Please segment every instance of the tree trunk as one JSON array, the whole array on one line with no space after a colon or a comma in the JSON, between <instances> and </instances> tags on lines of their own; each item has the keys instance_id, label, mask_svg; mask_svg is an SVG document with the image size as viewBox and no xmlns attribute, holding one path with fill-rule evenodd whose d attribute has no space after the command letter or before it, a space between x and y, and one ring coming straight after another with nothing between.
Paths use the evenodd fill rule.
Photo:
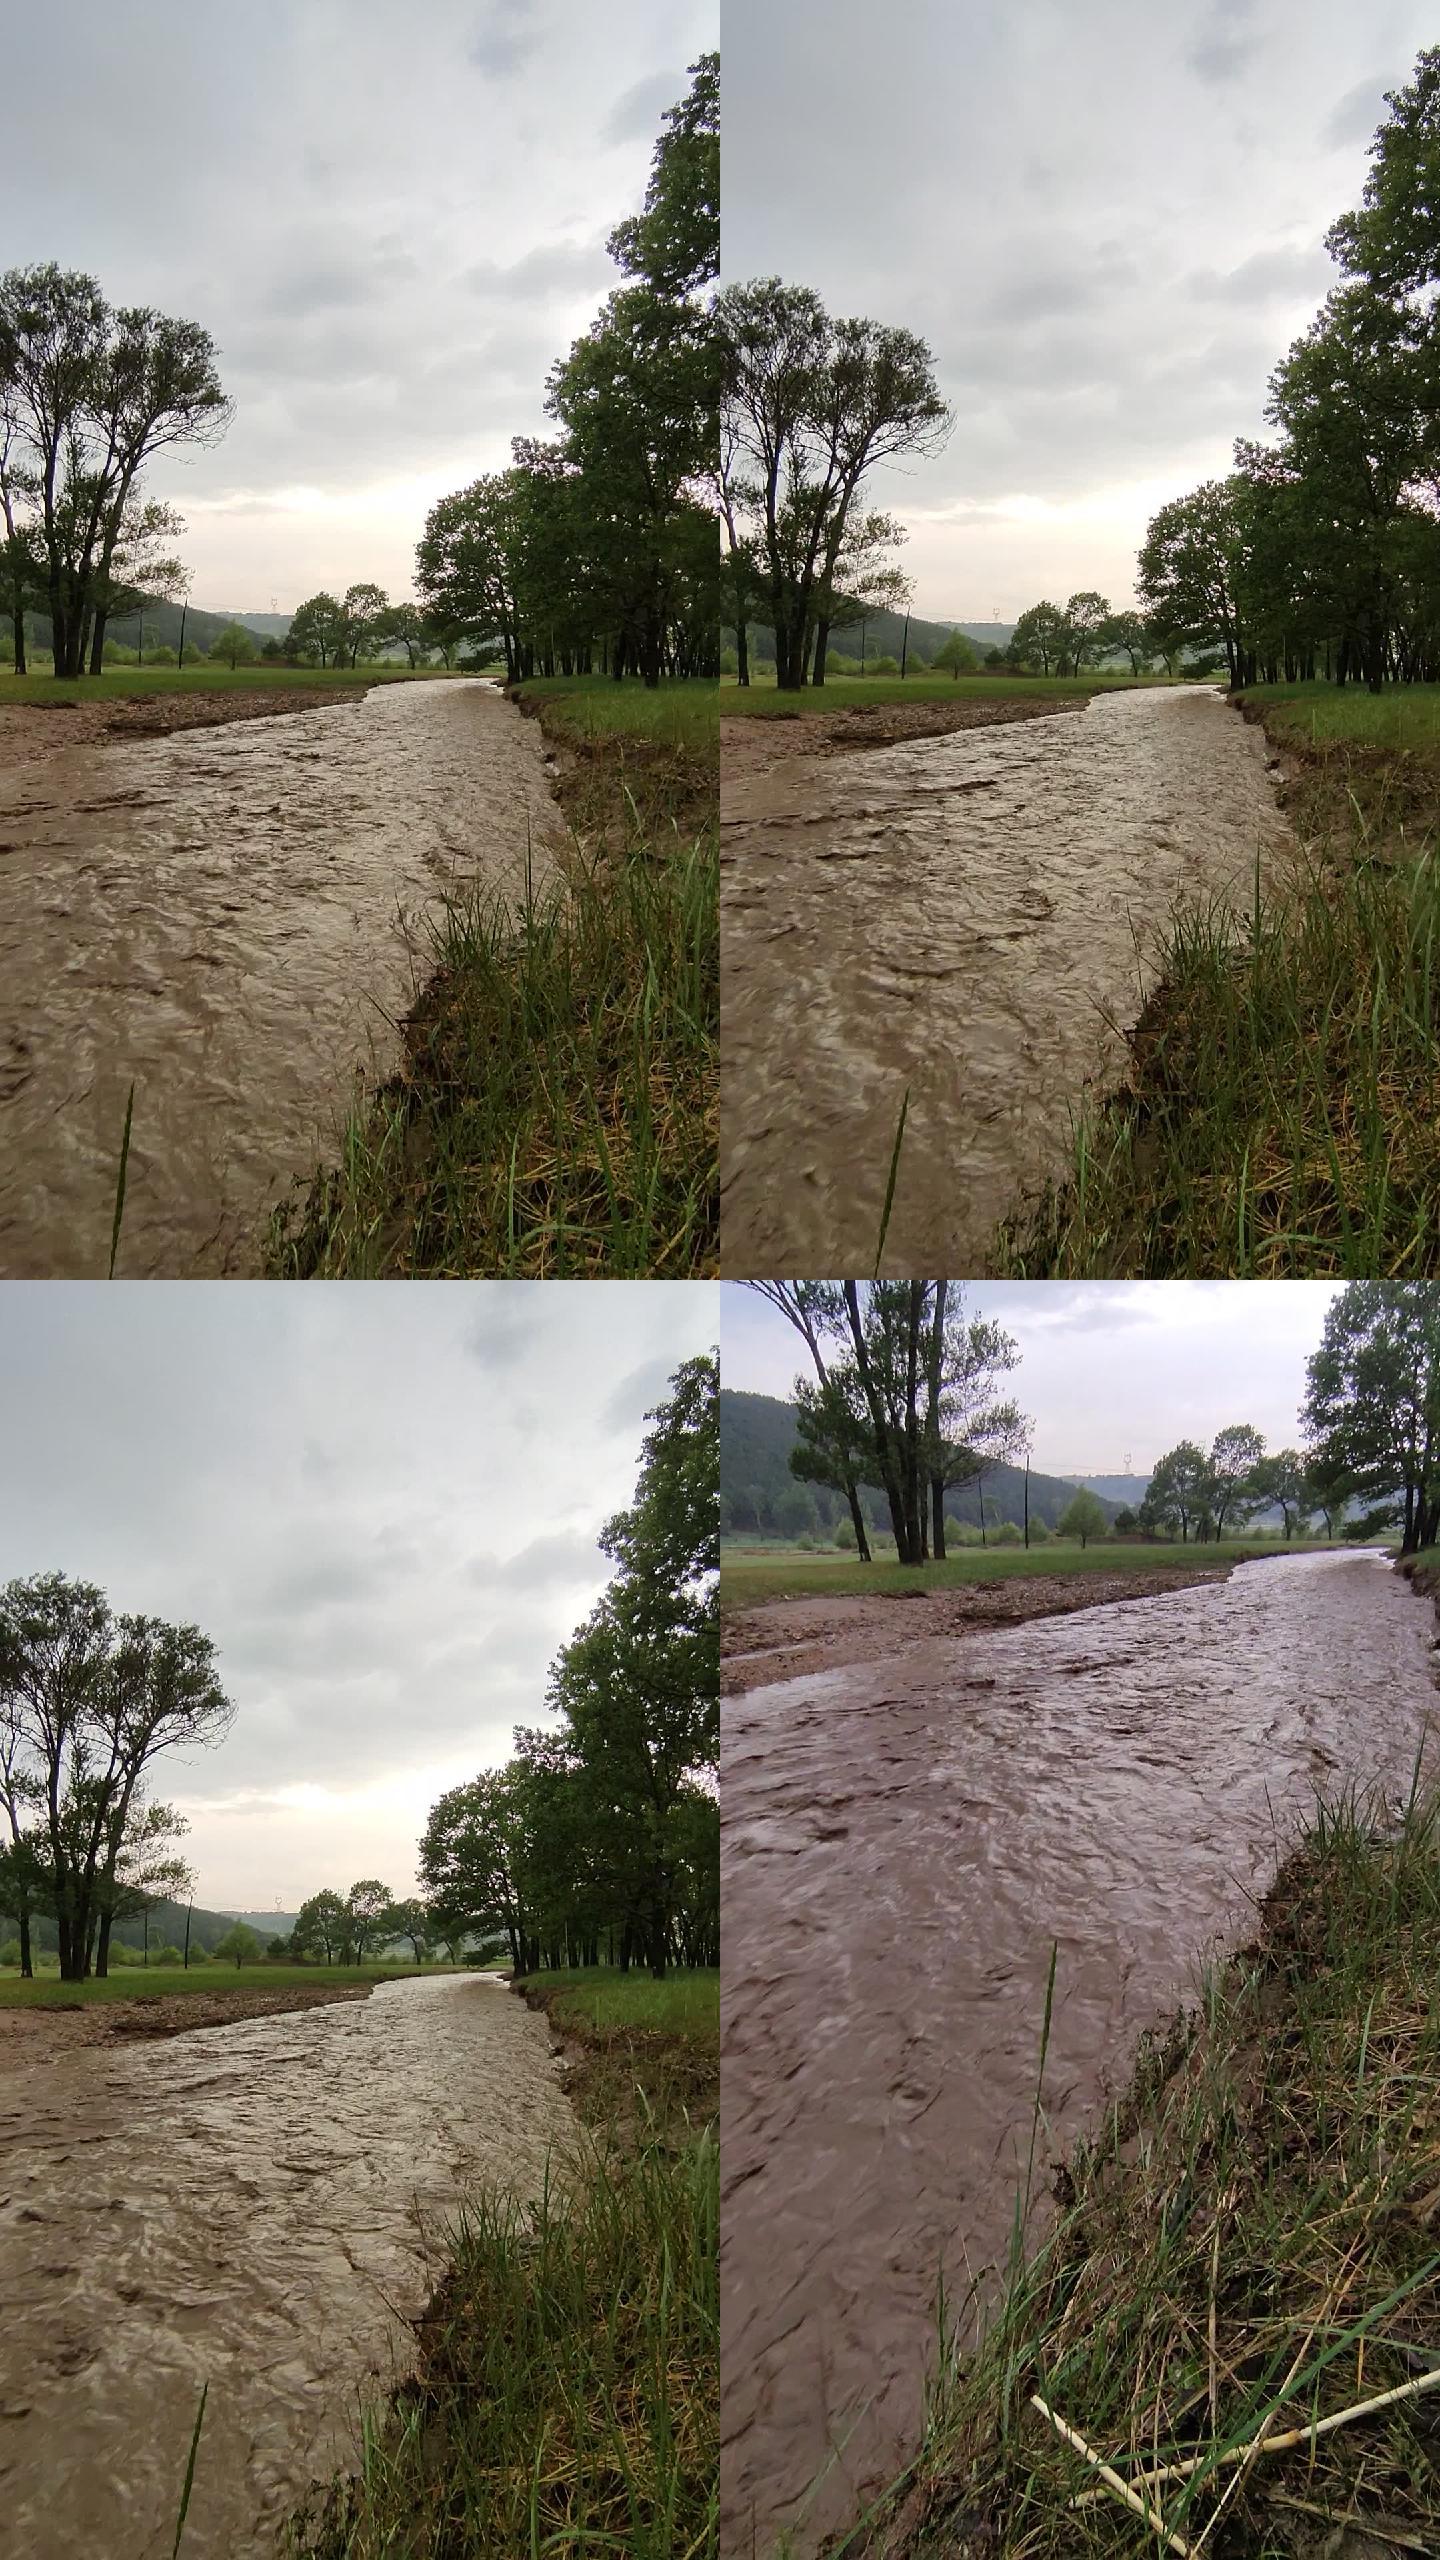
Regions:
<instances>
[{"instance_id":1,"label":"tree trunk","mask_svg":"<svg viewBox=\"0 0 1440 2560\"><path fill-rule=\"evenodd\" d=\"M18 1918L21 1958L21 1979L34 1979L30 1915L28 1904L23 1903Z\"/></svg>"},{"instance_id":2,"label":"tree trunk","mask_svg":"<svg viewBox=\"0 0 1440 2560\"><path fill-rule=\"evenodd\" d=\"M826 680L826 662L830 624L828 617L820 620L817 629L812 684L822 688Z\"/></svg>"},{"instance_id":3,"label":"tree trunk","mask_svg":"<svg viewBox=\"0 0 1440 2560\"><path fill-rule=\"evenodd\" d=\"M869 1545L866 1525L857 1487L852 1479L847 1479L846 1491L852 1524L855 1530L859 1560L869 1562L873 1560Z\"/></svg>"},{"instance_id":4,"label":"tree trunk","mask_svg":"<svg viewBox=\"0 0 1440 2560\"><path fill-rule=\"evenodd\" d=\"M92 676L98 677L103 672L103 656L105 632L108 617L104 610L97 610L94 621L91 646L90 671Z\"/></svg>"},{"instance_id":5,"label":"tree trunk","mask_svg":"<svg viewBox=\"0 0 1440 2560\"><path fill-rule=\"evenodd\" d=\"M24 606L16 604L12 613L14 668L16 675L24 676L27 671Z\"/></svg>"},{"instance_id":6,"label":"tree trunk","mask_svg":"<svg viewBox=\"0 0 1440 2560\"><path fill-rule=\"evenodd\" d=\"M736 627L737 645L737 682L740 687L749 689L750 679L748 636L748 626L743 618L738 618Z\"/></svg>"},{"instance_id":7,"label":"tree trunk","mask_svg":"<svg viewBox=\"0 0 1440 2560\"><path fill-rule=\"evenodd\" d=\"M112 1924L112 1914L108 1910L101 1915L99 1927L94 1969L96 1978L108 1978L108 1961Z\"/></svg>"}]
</instances>

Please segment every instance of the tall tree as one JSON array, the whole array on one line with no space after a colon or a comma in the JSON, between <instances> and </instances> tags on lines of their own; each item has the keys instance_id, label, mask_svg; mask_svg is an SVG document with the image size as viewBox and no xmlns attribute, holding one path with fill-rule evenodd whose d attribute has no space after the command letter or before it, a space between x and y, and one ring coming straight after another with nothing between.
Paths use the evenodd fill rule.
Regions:
<instances>
[{"instance_id":1,"label":"tall tree","mask_svg":"<svg viewBox=\"0 0 1440 2560\"><path fill-rule=\"evenodd\" d=\"M1354 1282L1329 1304L1319 1348L1309 1363L1302 1426L1313 1489L1324 1485L1338 1507L1351 1500L1374 1505L1398 1496L1403 1507L1402 1553L1433 1544L1440 1524L1440 1282Z\"/></svg>"}]
</instances>

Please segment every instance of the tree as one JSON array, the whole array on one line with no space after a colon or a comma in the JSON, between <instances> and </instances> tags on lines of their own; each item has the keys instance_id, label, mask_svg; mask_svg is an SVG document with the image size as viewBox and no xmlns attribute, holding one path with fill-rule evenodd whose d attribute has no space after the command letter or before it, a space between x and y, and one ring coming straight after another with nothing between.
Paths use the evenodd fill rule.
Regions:
<instances>
[{"instance_id":1,"label":"tree","mask_svg":"<svg viewBox=\"0 0 1440 2560\"><path fill-rule=\"evenodd\" d=\"M1088 657L1102 651L1104 631L1112 616L1108 600L1095 591L1080 591L1069 598L1064 615L1064 649L1072 673L1079 675Z\"/></svg>"},{"instance_id":2,"label":"tree","mask_svg":"<svg viewBox=\"0 0 1440 2560\"><path fill-rule=\"evenodd\" d=\"M424 1963L432 1935L429 1917L423 1901L412 1897L397 1902L392 1906L389 1917L392 1936L409 1941L417 1967Z\"/></svg>"},{"instance_id":3,"label":"tree","mask_svg":"<svg viewBox=\"0 0 1440 2560\"><path fill-rule=\"evenodd\" d=\"M299 659L319 659L322 669L339 656L344 639L344 613L340 602L327 591L320 591L297 607L289 628L288 643Z\"/></svg>"},{"instance_id":4,"label":"tree","mask_svg":"<svg viewBox=\"0 0 1440 2560\"><path fill-rule=\"evenodd\" d=\"M1117 1511L1112 1525L1114 1534L1118 1536L1134 1535L1141 1526L1137 1514L1127 1506L1123 1506Z\"/></svg>"},{"instance_id":5,"label":"tree","mask_svg":"<svg viewBox=\"0 0 1440 2560\"><path fill-rule=\"evenodd\" d=\"M1108 1525L1104 1508L1098 1496L1089 1488L1081 1488L1062 1512L1058 1525L1060 1536L1079 1542L1084 1550L1092 1538L1099 1539L1106 1535Z\"/></svg>"},{"instance_id":6,"label":"tree","mask_svg":"<svg viewBox=\"0 0 1440 2560\"><path fill-rule=\"evenodd\" d=\"M1224 1538L1227 1526L1243 1528L1261 1502L1255 1487L1255 1475L1265 1456L1264 1438L1250 1425L1233 1425L1220 1430L1212 1444L1208 1465L1210 1505L1217 1541Z\"/></svg>"},{"instance_id":7,"label":"tree","mask_svg":"<svg viewBox=\"0 0 1440 2560\"><path fill-rule=\"evenodd\" d=\"M1036 668L1046 677L1061 666L1067 641L1067 627L1064 613L1050 601L1043 601L1022 613L1015 627L1009 647L1010 660L1019 667Z\"/></svg>"},{"instance_id":8,"label":"tree","mask_svg":"<svg viewBox=\"0 0 1440 2560\"><path fill-rule=\"evenodd\" d=\"M247 1924L237 1922L217 1943L213 1951L216 1958L234 1962L238 1970L246 1963L258 1961L263 1952L262 1942L257 1932Z\"/></svg>"},{"instance_id":9,"label":"tree","mask_svg":"<svg viewBox=\"0 0 1440 2560\"><path fill-rule=\"evenodd\" d=\"M1132 674L1139 676L1147 670L1154 651L1154 640L1150 626L1144 615L1134 608L1128 608L1107 617L1098 634L1098 645L1102 654L1124 654L1129 658Z\"/></svg>"},{"instance_id":10,"label":"tree","mask_svg":"<svg viewBox=\"0 0 1440 2560\"><path fill-rule=\"evenodd\" d=\"M1282 1512L1284 1537L1288 1542L1303 1525L1308 1504L1305 1465L1300 1453L1292 1448L1263 1458L1253 1471L1252 1490L1258 1508L1279 1507Z\"/></svg>"},{"instance_id":11,"label":"tree","mask_svg":"<svg viewBox=\"0 0 1440 2560\"><path fill-rule=\"evenodd\" d=\"M413 670L419 657L423 657L431 644L427 637L425 624L419 606L410 600L391 606L375 627L371 637L382 644L397 642L405 648L409 666Z\"/></svg>"},{"instance_id":12,"label":"tree","mask_svg":"<svg viewBox=\"0 0 1440 2560\"><path fill-rule=\"evenodd\" d=\"M979 666L979 654L973 642L963 633L957 630L951 632L933 662L934 668L948 670L956 681L961 672L975 672Z\"/></svg>"},{"instance_id":13,"label":"tree","mask_svg":"<svg viewBox=\"0 0 1440 2560\"><path fill-rule=\"evenodd\" d=\"M344 1943L348 1925L346 1906L333 1889L324 1889L301 1904L292 1938L293 1952L302 1962L322 1953L327 1965L332 1964Z\"/></svg>"},{"instance_id":14,"label":"tree","mask_svg":"<svg viewBox=\"0 0 1440 2560\"><path fill-rule=\"evenodd\" d=\"M211 444L223 433L232 411L216 376L214 343L202 328L146 308L112 309L94 278L52 264L8 271L0 280L0 420L0 443L8 447L7 482L23 501L27 548L37 562L51 619L54 671L57 678L77 677L84 669L92 622L147 462L177 444Z\"/></svg>"},{"instance_id":15,"label":"tree","mask_svg":"<svg viewBox=\"0 0 1440 2560\"><path fill-rule=\"evenodd\" d=\"M387 1935L393 1934L393 1909L388 1888L377 1879L366 1879L352 1885L344 1907L346 1936L354 1952L354 1962L363 1964L372 1945L383 1942Z\"/></svg>"},{"instance_id":16,"label":"tree","mask_svg":"<svg viewBox=\"0 0 1440 2560\"><path fill-rule=\"evenodd\" d=\"M1158 1459L1140 1508L1140 1521L1147 1530L1163 1529L1172 1533L1178 1525L1183 1543L1187 1541L1192 1525L1198 1528L1210 1501L1208 1460L1198 1445L1187 1439Z\"/></svg>"},{"instance_id":17,"label":"tree","mask_svg":"<svg viewBox=\"0 0 1440 2560\"><path fill-rule=\"evenodd\" d=\"M858 1417L852 1416L843 1393L821 1412L830 1382L824 1344L839 1333L844 1316L837 1284L821 1282L756 1280L743 1283L782 1313L806 1343L816 1374L821 1396L813 1412L801 1406L801 1425L814 1466L804 1470L812 1481L830 1483L844 1493L860 1561L872 1561L861 1503L856 1469L862 1458ZM822 1460L830 1472L820 1472Z\"/></svg>"},{"instance_id":18,"label":"tree","mask_svg":"<svg viewBox=\"0 0 1440 2560\"><path fill-rule=\"evenodd\" d=\"M233 670L238 664L252 664L257 656L257 645L254 635L242 624L233 621L223 627L211 644L210 655L223 661Z\"/></svg>"},{"instance_id":19,"label":"tree","mask_svg":"<svg viewBox=\"0 0 1440 2560\"><path fill-rule=\"evenodd\" d=\"M348 587L341 608L340 649L348 652L352 670L357 663L361 649L369 647L382 631L390 615L389 602L384 590L372 583L361 583Z\"/></svg>"},{"instance_id":20,"label":"tree","mask_svg":"<svg viewBox=\"0 0 1440 2560\"><path fill-rule=\"evenodd\" d=\"M1208 481L1184 499L1169 502L1151 520L1138 558L1137 586L1151 623L1184 645L1223 645L1232 684L1239 679L1240 640L1236 590L1242 567L1242 535L1235 482Z\"/></svg>"},{"instance_id":21,"label":"tree","mask_svg":"<svg viewBox=\"0 0 1440 2560\"><path fill-rule=\"evenodd\" d=\"M1311 1488L1328 1516L1353 1500L1369 1505L1398 1498L1401 1508L1403 1554L1434 1544L1440 1521L1440 1282L1355 1282L1339 1293L1327 1311L1321 1344L1309 1363L1302 1425Z\"/></svg>"}]
</instances>

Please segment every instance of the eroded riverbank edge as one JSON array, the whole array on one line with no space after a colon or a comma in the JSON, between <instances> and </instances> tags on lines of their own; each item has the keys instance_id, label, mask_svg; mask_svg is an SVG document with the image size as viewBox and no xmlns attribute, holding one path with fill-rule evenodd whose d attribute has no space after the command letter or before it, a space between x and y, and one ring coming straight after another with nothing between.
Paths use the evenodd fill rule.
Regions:
<instances>
[{"instance_id":1,"label":"eroded riverbank edge","mask_svg":"<svg viewBox=\"0 0 1440 2560\"><path fill-rule=\"evenodd\" d=\"M190 730L349 704L357 707L374 687L362 681L267 691L253 689L146 693L89 700L0 704L0 764L12 770L41 765L74 745L157 738Z\"/></svg>"},{"instance_id":2,"label":"eroded riverbank edge","mask_svg":"<svg viewBox=\"0 0 1440 2560\"><path fill-rule=\"evenodd\" d=\"M285 1989L211 1989L193 1994L145 1995L100 2002L64 1999L0 2009L0 2060L42 2063L83 2046L105 2046L134 2039L163 2038L246 2019L369 1998L375 1983L332 1985L319 1984Z\"/></svg>"},{"instance_id":3,"label":"eroded riverbank edge","mask_svg":"<svg viewBox=\"0 0 1440 2560\"><path fill-rule=\"evenodd\" d=\"M722 695L719 728L722 778L767 772L794 757L826 758L883 749L905 742L1087 709L1094 693L1049 697L1007 696L991 701L966 697L952 703L929 698L911 703L851 703L836 711L823 706L815 695L807 708L767 714L726 712Z\"/></svg>"},{"instance_id":4,"label":"eroded riverbank edge","mask_svg":"<svg viewBox=\"0 0 1440 2560\"><path fill-rule=\"evenodd\" d=\"M724 1612L722 1626L722 1695L739 1696L761 1686L882 1659L936 1638L992 1631L1027 1622L1229 1579L1238 1567L1288 1550L1238 1552L1234 1559L1215 1564L1018 1577L918 1591L782 1598Z\"/></svg>"}]
</instances>

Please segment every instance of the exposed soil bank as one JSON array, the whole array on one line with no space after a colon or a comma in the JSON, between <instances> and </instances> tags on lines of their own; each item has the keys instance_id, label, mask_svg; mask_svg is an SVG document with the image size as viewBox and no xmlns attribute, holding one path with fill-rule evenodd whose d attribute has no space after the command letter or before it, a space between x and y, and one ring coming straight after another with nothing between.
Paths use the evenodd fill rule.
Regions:
<instances>
[{"instance_id":1,"label":"exposed soil bank","mask_svg":"<svg viewBox=\"0 0 1440 2560\"><path fill-rule=\"evenodd\" d=\"M194 1994L154 1995L86 2004L0 2008L0 2064L39 2061L79 2046L101 2045L137 2037L167 2037L244 2018L267 2016L368 1997L373 1984L325 1985L279 1989L208 1990Z\"/></svg>"},{"instance_id":2,"label":"exposed soil bank","mask_svg":"<svg viewBox=\"0 0 1440 2560\"><path fill-rule=\"evenodd\" d=\"M1381 1557L1352 1551L1281 1558L1216 1582L984 1633L937 1638L894 1655L758 1690L727 1705L721 1791L726 1891L722 1970L722 2323L727 2375L721 2473L726 2553L764 2560L830 2460L834 2462L799 2536L807 2551L899 2470L917 2440L938 2270L954 2309L1004 2254L1031 2127L1051 1945L1059 1945L1038 2185L1128 2067L1138 2036L1168 2019L1205 1950L1241 1931L1316 1790L1357 1778L1403 1794L1433 1713L1432 1616Z\"/></svg>"},{"instance_id":3,"label":"exposed soil bank","mask_svg":"<svg viewBox=\"0 0 1440 2560\"><path fill-rule=\"evenodd\" d=\"M723 1634L722 1695L741 1695L756 1687L893 1656L913 1645L971 1630L1002 1627L1229 1578L1233 1564L1188 1567L1179 1563L1173 1568L1010 1578L928 1592L796 1597L726 1614Z\"/></svg>"},{"instance_id":4,"label":"exposed soil bank","mask_svg":"<svg viewBox=\"0 0 1440 2560\"><path fill-rule=\"evenodd\" d=\"M128 1091L136 1091L118 1275L129 1277L233 1276L258 1270L267 1213L287 1184L327 1153L358 1077L390 1073L400 1047L394 1027L433 965L429 932L448 894L476 883L515 893L531 857L542 874L559 825L537 735L488 683L441 680L378 686L361 701L292 707L282 719L239 716L190 734L66 749L40 767L0 773L0 1276L105 1276Z\"/></svg>"},{"instance_id":5,"label":"exposed soil bank","mask_svg":"<svg viewBox=\"0 0 1440 2560\"><path fill-rule=\"evenodd\" d=\"M385 1983L369 1998L6 2071L0 2086L0 2552L6 2560L71 2560L76 2551L139 2560L169 2553L199 2392L210 2385L184 2547L187 2560L242 2560L274 2550L283 2521L312 2482L352 2458L359 2400L380 2395L413 2358L413 2326L447 2258L442 2223L479 2184L535 2195L551 2148L573 2126L542 2025L483 1976Z\"/></svg>"},{"instance_id":6,"label":"exposed soil bank","mask_svg":"<svg viewBox=\"0 0 1440 2560\"><path fill-rule=\"evenodd\" d=\"M277 717L346 702L359 706L367 689L360 684L280 688L273 692L215 689L47 704L0 704L0 775L35 769L78 745L168 735L186 730Z\"/></svg>"},{"instance_id":7,"label":"exposed soil bank","mask_svg":"<svg viewBox=\"0 0 1440 2560\"><path fill-rule=\"evenodd\" d=\"M856 763L795 757L771 773L722 781L722 945L726 1062L722 1165L722 1267L758 1274L872 1265L903 1096L911 1096L884 1266L889 1273L986 1268L996 1226L1016 1196L1063 1169L1073 1114L1090 1082L1112 1083L1142 1004L1146 960L1182 894L1245 906L1261 865L1291 846L1260 735L1231 718L1218 692L1182 687L1126 690L1090 699L1082 714L893 747Z\"/></svg>"},{"instance_id":8,"label":"exposed soil bank","mask_svg":"<svg viewBox=\"0 0 1440 2560\"><path fill-rule=\"evenodd\" d=\"M720 722L721 772L730 785L746 776L767 771L797 755L820 758L889 746L905 741L1006 724L1084 709L1086 695L1054 697L958 698L953 704L931 698L909 702L854 703L834 712L816 709L778 714L722 714Z\"/></svg>"}]
</instances>

